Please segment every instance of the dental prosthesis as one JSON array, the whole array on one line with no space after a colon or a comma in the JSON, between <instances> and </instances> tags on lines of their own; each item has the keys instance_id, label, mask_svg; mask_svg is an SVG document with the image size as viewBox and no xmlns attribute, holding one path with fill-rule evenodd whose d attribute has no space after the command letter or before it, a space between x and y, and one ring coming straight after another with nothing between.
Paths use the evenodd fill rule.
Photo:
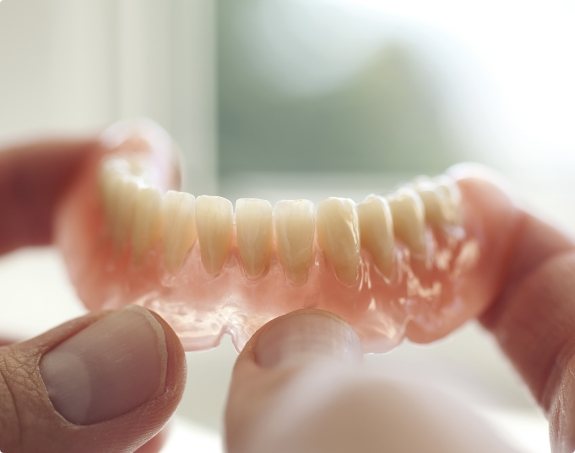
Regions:
<instances>
[{"instance_id":1,"label":"dental prosthesis","mask_svg":"<svg viewBox=\"0 0 575 453\"><path fill-rule=\"evenodd\" d=\"M283 200L274 206L262 199L238 199L234 205L224 197L197 196L178 191L179 171L173 146L165 132L155 125L146 123L116 124L102 134L100 150L88 162L61 205L56 222L57 240L80 298L89 309L114 308L135 302L160 313L179 335L187 351L216 346L227 332L239 349L257 329L272 318L300 308L320 308L336 314L354 326L367 353L390 350L406 337L419 343L440 338L483 310L495 295L512 229L513 214L500 206L510 206L502 192L490 183L472 178L453 177L421 178L385 196L370 195L358 204L349 199L329 198L315 206L309 200ZM487 222L498 221L497 228Z\"/></svg>"}]
</instances>

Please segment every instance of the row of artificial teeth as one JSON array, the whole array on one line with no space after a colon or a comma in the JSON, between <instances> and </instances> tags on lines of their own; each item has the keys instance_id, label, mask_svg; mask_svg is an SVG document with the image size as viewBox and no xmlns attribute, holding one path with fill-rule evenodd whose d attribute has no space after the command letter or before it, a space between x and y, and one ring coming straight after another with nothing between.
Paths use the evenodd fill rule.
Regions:
<instances>
[{"instance_id":1,"label":"row of artificial teeth","mask_svg":"<svg viewBox=\"0 0 575 453\"><path fill-rule=\"evenodd\" d=\"M371 195L359 204L344 198L329 198L319 203L317 209L310 200L282 200L273 207L267 200L246 198L237 200L235 210L229 200L216 196L194 196L185 192L169 191L163 194L134 177L112 166L103 166L102 189L107 220L112 237L117 244L122 245L131 240L132 255L138 260L161 240L166 268L174 274L179 270L197 241L203 265L208 274L218 275L225 264L233 247L234 229L238 252L244 270L249 279L264 276L270 265L274 250L289 279L296 284L304 284L314 260L314 244L317 244L341 281L350 284L357 280L362 248L370 254L376 267L385 275L391 275L394 265L396 240L401 241L414 256L424 256L426 252L426 223L439 229L459 222L459 194L455 183L448 178L422 179L385 197Z\"/></svg>"}]
</instances>

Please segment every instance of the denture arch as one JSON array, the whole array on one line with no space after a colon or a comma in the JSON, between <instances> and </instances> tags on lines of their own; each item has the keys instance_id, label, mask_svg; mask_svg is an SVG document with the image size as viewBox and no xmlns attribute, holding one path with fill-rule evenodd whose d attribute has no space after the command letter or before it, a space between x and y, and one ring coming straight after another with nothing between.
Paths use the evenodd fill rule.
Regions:
<instances>
[{"instance_id":1,"label":"denture arch","mask_svg":"<svg viewBox=\"0 0 575 453\"><path fill-rule=\"evenodd\" d=\"M369 195L358 203L348 199L331 197L315 205L309 200L282 200L273 206L266 200L244 198L233 202L218 196L194 195L178 191L177 162L169 137L157 126L147 122L115 125L102 135L100 151L89 161L62 204L56 227L58 241L81 300L91 309L113 308L136 302L162 314L180 336L187 351L216 346L227 332L239 349L265 321L300 308L321 308L332 312L354 325L367 352L388 351L403 339L412 325L421 326L431 340L450 323L459 324L467 309L463 300L466 275L473 272L479 257L479 239L465 218L465 205L457 180L444 175L436 178L419 178L385 195Z\"/></svg>"}]
</instances>

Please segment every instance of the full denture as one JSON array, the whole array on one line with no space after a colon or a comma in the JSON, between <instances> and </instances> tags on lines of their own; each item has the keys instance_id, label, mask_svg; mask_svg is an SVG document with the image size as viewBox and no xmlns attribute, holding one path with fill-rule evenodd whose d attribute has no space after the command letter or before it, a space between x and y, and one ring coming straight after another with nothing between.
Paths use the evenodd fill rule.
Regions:
<instances>
[{"instance_id":1,"label":"full denture","mask_svg":"<svg viewBox=\"0 0 575 453\"><path fill-rule=\"evenodd\" d=\"M283 200L272 206L267 200L239 199L235 205L223 197L193 195L176 191L173 147L164 132L152 123L118 124L104 133L102 149L87 166L63 204L57 223L58 240L81 299L92 309L116 307L130 303L140 303L161 313L180 335L187 350L216 346L224 333L229 333L237 347L241 347L253 332L271 318L296 309L313 307L329 310L351 323L359 333L366 351L386 351L400 342L406 334L417 341L428 341L440 337L480 311L489 299L470 295L477 284L477 272L503 258L502 252L483 253L488 240L480 213L487 200L477 186L445 176L437 178L421 178L385 196L370 195L360 203L340 198L327 198L316 207L308 200Z\"/></svg>"}]
</instances>

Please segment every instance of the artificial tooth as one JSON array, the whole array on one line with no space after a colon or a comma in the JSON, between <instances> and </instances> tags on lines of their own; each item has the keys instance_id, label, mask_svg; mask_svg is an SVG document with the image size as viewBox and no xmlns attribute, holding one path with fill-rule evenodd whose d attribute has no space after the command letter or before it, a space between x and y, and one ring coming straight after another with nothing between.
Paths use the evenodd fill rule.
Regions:
<instances>
[{"instance_id":1,"label":"artificial tooth","mask_svg":"<svg viewBox=\"0 0 575 453\"><path fill-rule=\"evenodd\" d=\"M358 218L353 200L332 197L323 201L318 205L317 218L317 225L318 241L327 259L333 267L338 278L345 284L353 284L357 281L360 258L360 244Z\"/></svg>"},{"instance_id":2,"label":"artificial tooth","mask_svg":"<svg viewBox=\"0 0 575 453\"><path fill-rule=\"evenodd\" d=\"M100 186L102 201L102 206L108 222L112 222L115 217L115 212L116 200L118 196L122 179L123 178L110 168L103 166L100 175Z\"/></svg>"},{"instance_id":3,"label":"artificial tooth","mask_svg":"<svg viewBox=\"0 0 575 453\"><path fill-rule=\"evenodd\" d=\"M393 220L394 232L397 237L404 242L411 251L417 255L424 255L426 250L425 237L425 214L423 204L421 199L414 190L407 188L403 188L387 197Z\"/></svg>"},{"instance_id":4,"label":"artificial tooth","mask_svg":"<svg viewBox=\"0 0 575 453\"><path fill-rule=\"evenodd\" d=\"M434 178L433 182L437 185L435 190L442 199L445 207L445 215L450 223L459 223L461 220L460 203L461 205L461 195L459 189L455 180L445 174Z\"/></svg>"},{"instance_id":5,"label":"artificial tooth","mask_svg":"<svg viewBox=\"0 0 575 453\"><path fill-rule=\"evenodd\" d=\"M132 227L132 251L135 259L139 260L147 250L154 243L158 236L160 223L160 211L161 197L160 193L156 188L150 187L139 188L134 203L134 207Z\"/></svg>"},{"instance_id":6,"label":"artificial tooth","mask_svg":"<svg viewBox=\"0 0 575 453\"><path fill-rule=\"evenodd\" d=\"M304 284L307 280L309 269L313 262L313 245L315 230L314 204L308 200L283 200L276 203L273 214L274 220L276 244L279 259L289 280L298 285Z\"/></svg>"},{"instance_id":7,"label":"artificial tooth","mask_svg":"<svg viewBox=\"0 0 575 453\"><path fill-rule=\"evenodd\" d=\"M272 206L267 200L248 198L244 198L236 200L236 208L235 215L237 240L240 257L242 261L244 269L248 277L253 278L257 278L266 272L269 265L272 249L273 242L272 221Z\"/></svg>"},{"instance_id":8,"label":"artificial tooth","mask_svg":"<svg viewBox=\"0 0 575 453\"><path fill-rule=\"evenodd\" d=\"M196 198L196 224L202 262L206 271L211 274L218 274L221 270L227 258L231 246L233 231L233 210L231 202L224 198L216 196L204 196Z\"/></svg>"},{"instance_id":9,"label":"artificial tooth","mask_svg":"<svg viewBox=\"0 0 575 453\"><path fill-rule=\"evenodd\" d=\"M174 191L168 191L164 196L162 209L164 252L165 262L167 269L171 272L176 272L181 266L185 258L197 239L197 234L195 218L195 197L189 193Z\"/></svg>"},{"instance_id":10,"label":"artificial tooth","mask_svg":"<svg viewBox=\"0 0 575 453\"><path fill-rule=\"evenodd\" d=\"M358 204L357 208L359 223L361 244L370 254L377 268L384 274L388 276L392 275L392 271L394 260L394 247L393 220L388 201L384 198L374 195L370 195L362 202Z\"/></svg>"},{"instance_id":11,"label":"artificial tooth","mask_svg":"<svg viewBox=\"0 0 575 453\"><path fill-rule=\"evenodd\" d=\"M432 225L440 227L444 225L456 223L457 217L457 207L458 201L456 200L458 196L457 188L453 185L449 185L449 177L446 182L439 179L434 181L427 178L421 178L412 185L422 200L424 207L426 220Z\"/></svg>"},{"instance_id":12,"label":"artificial tooth","mask_svg":"<svg viewBox=\"0 0 575 453\"><path fill-rule=\"evenodd\" d=\"M113 214L114 218L111 221L112 235L119 247L122 247L127 240L131 228L135 202L139 189L138 183L130 178L122 177L119 184L115 202L113 208Z\"/></svg>"}]
</instances>

